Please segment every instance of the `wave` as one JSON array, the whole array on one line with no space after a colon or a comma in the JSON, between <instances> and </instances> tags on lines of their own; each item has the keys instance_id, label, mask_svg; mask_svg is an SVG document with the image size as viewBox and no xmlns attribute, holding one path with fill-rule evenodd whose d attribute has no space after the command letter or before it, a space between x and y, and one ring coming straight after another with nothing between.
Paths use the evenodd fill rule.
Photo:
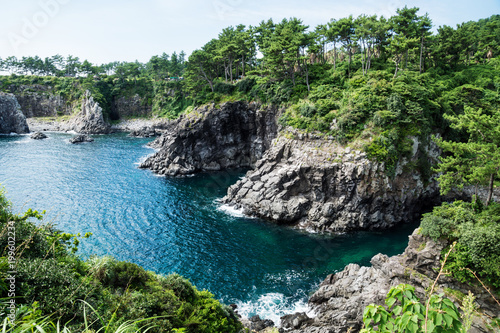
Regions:
<instances>
[{"instance_id":1,"label":"wave","mask_svg":"<svg viewBox=\"0 0 500 333\"><path fill-rule=\"evenodd\" d=\"M243 209L238 209L233 206L226 204L222 204L217 207L217 211L218 210L227 214L234 217L243 218L249 218L251 217L245 214L244 215Z\"/></svg>"},{"instance_id":2,"label":"wave","mask_svg":"<svg viewBox=\"0 0 500 333\"><path fill-rule=\"evenodd\" d=\"M297 293L303 297L297 300L298 295L286 296L281 293L269 293L261 295L256 301L236 302L238 313L243 317L249 318L258 314L261 319L269 319L274 322L275 326L279 326L281 321L281 317L288 314L292 314L298 312L305 312L310 317L314 317L314 313L307 303L305 292L300 289Z\"/></svg>"}]
</instances>

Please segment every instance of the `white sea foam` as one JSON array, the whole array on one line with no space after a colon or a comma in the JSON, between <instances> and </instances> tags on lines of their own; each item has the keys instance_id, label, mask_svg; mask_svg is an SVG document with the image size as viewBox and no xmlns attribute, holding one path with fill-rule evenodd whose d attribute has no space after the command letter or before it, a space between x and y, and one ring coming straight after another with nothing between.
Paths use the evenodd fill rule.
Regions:
<instances>
[{"instance_id":1,"label":"white sea foam","mask_svg":"<svg viewBox=\"0 0 500 333\"><path fill-rule=\"evenodd\" d=\"M310 317L314 317L314 314L308 305L306 300L302 299L295 301L291 301L296 297L287 297L283 294L279 293L267 293L259 297L257 301L237 302L236 305L238 306L237 311L241 316L249 318L255 315L259 315L261 319L269 319L273 321L276 327L280 325L280 317L281 317L287 314L292 314L298 312L305 312Z\"/></svg>"},{"instance_id":2,"label":"white sea foam","mask_svg":"<svg viewBox=\"0 0 500 333\"><path fill-rule=\"evenodd\" d=\"M217 210L221 211L229 215L236 217L242 218L243 217L247 217L248 219L248 216L244 214L243 209L238 209L233 206L225 204L218 206Z\"/></svg>"}]
</instances>

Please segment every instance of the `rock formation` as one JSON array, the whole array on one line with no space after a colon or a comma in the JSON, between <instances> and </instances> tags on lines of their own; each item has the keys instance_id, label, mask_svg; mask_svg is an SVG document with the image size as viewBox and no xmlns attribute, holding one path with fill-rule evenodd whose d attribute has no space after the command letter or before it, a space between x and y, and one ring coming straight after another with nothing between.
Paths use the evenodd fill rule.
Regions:
<instances>
[{"instance_id":1,"label":"rock formation","mask_svg":"<svg viewBox=\"0 0 500 333\"><path fill-rule=\"evenodd\" d=\"M110 133L111 127L108 123L104 121L102 109L97 102L95 102L89 91L86 91L82 103L81 111L79 113L69 120L69 122L63 126L67 130L72 130L84 134L105 134Z\"/></svg>"},{"instance_id":2,"label":"rock formation","mask_svg":"<svg viewBox=\"0 0 500 333\"><path fill-rule=\"evenodd\" d=\"M447 244L442 242L435 242L420 235L417 228L410 237L408 246L403 254L391 257L379 254L371 259L372 267L361 267L356 264L350 264L341 272L329 275L322 283L319 288L309 299L309 304L315 314L314 318L309 318L302 313L282 317L282 327L289 333L313 333L347 332L351 327L355 333L361 328L363 312L366 306L370 304L376 304L383 305L388 291L393 287L401 283L412 284L416 289L416 294L421 300L426 298L425 294L436 278L440 267L440 260L441 252ZM483 313L491 317L496 317L500 310L492 298L484 289L478 288L473 289L469 286L458 283L446 275L441 275L435 293L445 292L446 296L454 300L450 288L466 295L469 289L474 293ZM470 332L487 332L485 325L486 318L476 318Z\"/></svg>"},{"instance_id":3,"label":"rock formation","mask_svg":"<svg viewBox=\"0 0 500 333\"><path fill-rule=\"evenodd\" d=\"M256 104L249 104L242 102L228 103L219 106L221 108L209 107L199 108L171 123L167 132L154 142L152 146L162 149L141 164L141 168L148 168L161 175L180 176L202 171L213 171L233 168L253 166L269 147L273 138L276 136L278 128L276 120L278 111L270 107L263 108Z\"/></svg>"},{"instance_id":4,"label":"rock formation","mask_svg":"<svg viewBox=\"0 0 500 333\"><path fill-rule=\"evenodd\" d=\"M16 98L13 94L9 94L0 92L0 134L6 134L15 133L20 134L29 133L29 128L26 119Z\"/></svg>"},{"instance_id":5,"label":"rock formation","mask_svg":"<svg viewBox=\"0 0 500 333\"><path fill-rule=\"evenodd\" d=\"M47 137L48 136L43 133L38 131L33 133L30 136L31 139L38 140L46 139Z\"/></svg>"},{"instance_id":6,"label":"rock formation","mask_svg":"<svg viewBox=\"0 0 500 333\"><path fill-rule=\"evenodd\" d=\"M411 221L421 212L423 207L432 203L439 195L437 184L431 181L426 185L418 172L410 170L404 172L400 166L393 178L386 174L383 164L369 159L364 153L339 146L335 141L311 135L283 133L273 143L272 147L256 165L255 169L248 172L244 178L229 188L227 196L221 201L243 210L246 214L256 216L279 223L292 224L304 229L333 232L362 229L377 229L386 228L405 221Z\"/></svg>"},{"instance_id":7,"label":"rock formation","mask_svg":"<svg viewBox=\"0 0 500 333\"><path fill-rule=\"evenodd\" d=\"M68 141L73 144L88 142L93 142L94 140L94 139L87 135L83 134L82 135L78 135L73 137Z\"/></svg>"}]
</instances>

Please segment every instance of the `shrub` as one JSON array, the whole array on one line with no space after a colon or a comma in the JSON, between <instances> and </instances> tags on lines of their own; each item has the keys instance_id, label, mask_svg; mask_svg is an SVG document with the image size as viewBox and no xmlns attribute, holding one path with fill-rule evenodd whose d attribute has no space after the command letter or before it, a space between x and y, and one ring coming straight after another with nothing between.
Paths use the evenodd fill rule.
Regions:
<instances>
[{"instance_id":1,"label":"shrub","mask_svg":"<svg viewBox=\"0 0 500 333\"><path fill-rule=\"evenodd\" d=\"M102 281L104 285L109 286L116 288L132 288L139 289L144 287L146 282L149 278L149 276L145 270L141 267L136 264L128 262L122 261L117 261L109 265L108 272L104 277Z\"/></svg>"},{"instance_id":2,"label":"shrub","mask_svg":"<svg viewBox=\"0 0 500 333\"><path fill-rule=\"evenodd\" d=\"M181 276L177 274L172 274L165 277L160 277L160 283L164 288L171 289L175 294L179 298L184 301L190 302L190 303L194 302L196 295L195 289L189 281Z\"/></svg>"},{"instance_id":3,"label":"shrub","mask_svg":"<svg viewBox=\"0 0 500 333\"><path fill-rule=\"evenodd\" d=\"M217 82L214 86L214 92L224 94L231 95L235 89L236 88L235 85L229 84L222 82Z\"/></svg>"},{"instance_id":4,"label":"shrub","mask_svg":"<svg viewBox=\"0 0 500 333\"><path fill-rule=\"evenodd\" d=\"M250 92L253 87L256 83L255 79L253 78L246 78L236 83L236 86L240 92L245 93L246 93Z\"/></svg>"},{"instance_id":5,"label":"shrub","mask_svg":"<svg viewBox=\"0 0 500 333\"><path fill-rule=\"evenodd\" d=\"M89 279L79 278L74 269L71 265L59 262L56 258L47 259L41 258L34 259L22 259L18 261L16 281L19 289L17 291L19 295L23 295L23 301L18 303L31 304L35 301L39 302L43 308L43 312L49 314L56 314L56 318L62 317L64 321L71 319L75 314L82 319L81 304L76 300L88 299L94 296L94 291L96 287Z\"/></svg>"}]
</instances>

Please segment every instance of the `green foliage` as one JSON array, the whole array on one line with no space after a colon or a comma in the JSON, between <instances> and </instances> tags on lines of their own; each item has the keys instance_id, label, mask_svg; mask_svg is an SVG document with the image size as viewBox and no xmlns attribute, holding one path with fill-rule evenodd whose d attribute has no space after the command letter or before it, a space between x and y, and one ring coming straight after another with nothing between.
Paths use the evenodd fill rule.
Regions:
<instances>
[{"instance_id":1,"label":"green foliage","mask_svg":"<svg viewBox=\"0 0 500 333\"><path fill-rule=\"evenodd\" d=\"M102 280L103 285L108 286L112 286L115 288L121 288L126 289L130 288L135 289L143 288L149 277L146 271L141 267L136 264L128 262L120 261L114 261L107 267L107 271Z\"/></svg>"},{"instance_id":2,"label":"green foliage","mask_svg":"<svg viewBox=\"0 0 500 333\"><path fill-rule=\"evenodd\" d=\"M223 82L217 82L214 86L214 92L230 95L232 94L236 87L234 85L225 83Z\"/></svg>"},{"instance_id":3,"label":"green foliage","mask_svg":"<svg viewBox=\"0 0 500 333\"><path fill-rule=\"evenodd\" d=\"M363 319L365 327L360 331L365 333L372 332L426 332L430 333L435 332L459 332L462 327L458 310L453 303L442 295L431 295L428 304L427 319L426 316L426 305L422 304L419 299L415 296L415 288L409 285L401 284L390 290L385 301L387 308L379 305L370 305L365 308Z\"/></svg>"},{"instance_id":4,"label":"green foliage","mask_svg":"<svg viewBox=\"0 0 500 333\"><path fill-rule=\"evenodd\" d=\"M468 203L460 201L456 201L451 204L445 203L441 206L435 207L432 213L424 214L421 223L421 231L422 235L431 237L435 240L444 239L457 242L455 249L449 256L445 268L452 272L453 276L461 282L475 283L476 279L468 269L475 271L482 280L496 288L500 287L500 227L497 223L500 219L500 205L492 202L488 207L484 208L474 203Z\"/></svg>"},{"instance_id":5,"label":"green foliage","mask_svg":"<svg viewBox=\"0 0 500 333\"><path fill-rule=\"evenodd\" d=\"M196 295L196 291L189 281L181 276L177 274L171 274L164 278L160 279L160 284L165 288L172 290L179 298L187 301L191 303L195 301Z\"/></svg>"},{"instance_id":6,"label":"green foliage","mask_svg":"<svg viewBox=\"0 0 500 333\"><path fill-rule=\"evenodd\" d=\"M254 85L255 85L256 81L254 78L246 78L242 80L238 82L237 82L236 86L240 92L245 93L246 93L250 92Z\"/></svg>"},{"instance_id":7,"label":"green foliage","mask_svg":"<svg viewBox=\"0 0 500 333\"><path fill-rule=\"evenodd\" d=\"M445 116L446 119L452 122L451 127L455 129L467 131L469 137L467 142L459 142L447 141L440 138L435 139L438 145L446 152L450 153L449 155L441 158L441 162L435 170L443 173L439 178L441 193L446 194L453 188L457 188L462 189L464 185L488 185L489 193L485 204L488 205L493 191L494 181L500 178L500 112L496 109L492 109L485 113L482 109L474 109L466 106L463 114L456 116Z\"/></svg>"}]
</instances>

